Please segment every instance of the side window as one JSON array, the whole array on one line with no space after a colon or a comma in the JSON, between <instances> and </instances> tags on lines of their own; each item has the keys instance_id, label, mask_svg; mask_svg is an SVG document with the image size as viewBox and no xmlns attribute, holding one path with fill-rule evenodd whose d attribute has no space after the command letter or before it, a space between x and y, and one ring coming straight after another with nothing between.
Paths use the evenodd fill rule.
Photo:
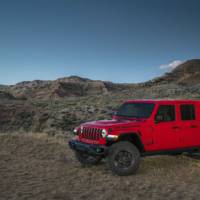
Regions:
<instances>
[{"instance_id":1,"label":"side window","mask_svg":"<svg viewBox=\"0 0 200 200\"><path fill-rule=\"evenodd\" d=\"M181 105L180 108L181 114L181 118L183 121L188 120L195 120L195 109L194 105Z\"/></svg>"},{"instance_id":2,"label":"side window","mask_svg":"<svg viewBox=\"0 0 200 200\"><path fill-rule=\"evenodd\" d=\"M175 106L173 105L161 105L160 107L159 105L158 111L156 115L156 120L159 119L157 120L167 122L171 121L174 121L175 119Z\"/></svg>"}]
</instances>

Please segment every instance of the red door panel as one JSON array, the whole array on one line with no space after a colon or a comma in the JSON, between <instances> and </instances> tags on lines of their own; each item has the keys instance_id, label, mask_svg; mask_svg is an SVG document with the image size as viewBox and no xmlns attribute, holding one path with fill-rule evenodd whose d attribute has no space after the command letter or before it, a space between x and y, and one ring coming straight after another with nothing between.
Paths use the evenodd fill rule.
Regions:
<instances>
[{"instance_id":1,"label":"red door panel","mask_svg":"<svg viewBox=\"0 0 200 200\"><path fill-rule=\"evenodd\" d=\"M157 115L163 115L163 121L162 121L158 123L154 122L153 128L154 130L154 140L155 150L169 150L179 148L181 147L180 140L180 135L182 131L181 127L177 120L177 106L174 104L161 104L159 105L158 106L157 111L155 115L155 120Z\"/></svg>"},{"instance_id":2,"label":"red door panel","mask_svg":"<svg viewBox=\"0 0 200 200\"><path fill-rule=\"evenodd\" d=\"M176 122L161 122L161 123L154 125L154 140L155 148L158 150L168 150L178 148L181 146L180 141L180 139L181 129L179 125L178 127Z\"/></svg>"}]
</instances>

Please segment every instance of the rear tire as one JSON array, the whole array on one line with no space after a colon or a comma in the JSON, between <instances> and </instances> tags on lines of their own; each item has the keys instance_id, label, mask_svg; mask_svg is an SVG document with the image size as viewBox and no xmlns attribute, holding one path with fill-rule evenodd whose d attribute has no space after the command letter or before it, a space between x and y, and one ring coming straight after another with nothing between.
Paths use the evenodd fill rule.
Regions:
<instances>
[{"instance_id":1,"label":"rear tire","mask_svg":"<svg viewBox=\"0 0 200 200\"><path fill-rule=\"evenodd\" d=\"M111 147L109 153L107 157L107 164L113 173L121 176L125 176L130 175L136 173L137 169L139 168L140 160L140 153L137 147L133 144L127 141L123 141L113 144Z\"/></svg>"},{"instance_id":2,"label":"rear tire","mask_svg":"<svg viewBox=\"0 0 200 200\"><path fill-rule=\"evenodd\" d=\"M101 161L101 157L97 156L93 156L83 152L77 151L76 150L75 155L77 159L82 165L86 166L95 165L99 163Z\"/></svg>"}]
</instances>

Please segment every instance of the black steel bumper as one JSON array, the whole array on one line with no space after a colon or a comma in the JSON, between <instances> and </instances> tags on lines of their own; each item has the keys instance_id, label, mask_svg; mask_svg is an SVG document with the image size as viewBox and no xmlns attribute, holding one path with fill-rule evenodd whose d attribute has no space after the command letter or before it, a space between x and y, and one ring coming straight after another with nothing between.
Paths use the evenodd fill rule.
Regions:
<instances>
[{"instance_id":1,"label":"black steel bumper","mask_svg":"<svg viewBox=\"0 0 200 200\"><path fill-rule=\"evenodd\" d=\"M69 143L69 145L72 150L84 152L91 155L98 156L105 156L108 152L108 147L100 145L90 144L84 143L77 140L70 140Z\"/></svg>"}]
</instances>

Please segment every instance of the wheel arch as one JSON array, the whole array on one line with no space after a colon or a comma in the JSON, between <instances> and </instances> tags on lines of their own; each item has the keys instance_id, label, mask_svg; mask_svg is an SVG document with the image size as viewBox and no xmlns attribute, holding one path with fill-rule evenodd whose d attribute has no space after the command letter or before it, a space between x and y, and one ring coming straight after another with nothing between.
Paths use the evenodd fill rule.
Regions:
<instances>
[{"instance_id":1,"label":"wheel arch","mask_svg":"<svg viewBox=\"0 0 200 200\"><path fill-rule=\"evenodd\" d=\"M133 132L129 133L124 133L120 134L120 136L118 138L117 142L124 141L129 141L137 147L142 154L145 150L144 147L144 146L140 137L140 134L138 133Z\"/></svg>"}]
</instances>

